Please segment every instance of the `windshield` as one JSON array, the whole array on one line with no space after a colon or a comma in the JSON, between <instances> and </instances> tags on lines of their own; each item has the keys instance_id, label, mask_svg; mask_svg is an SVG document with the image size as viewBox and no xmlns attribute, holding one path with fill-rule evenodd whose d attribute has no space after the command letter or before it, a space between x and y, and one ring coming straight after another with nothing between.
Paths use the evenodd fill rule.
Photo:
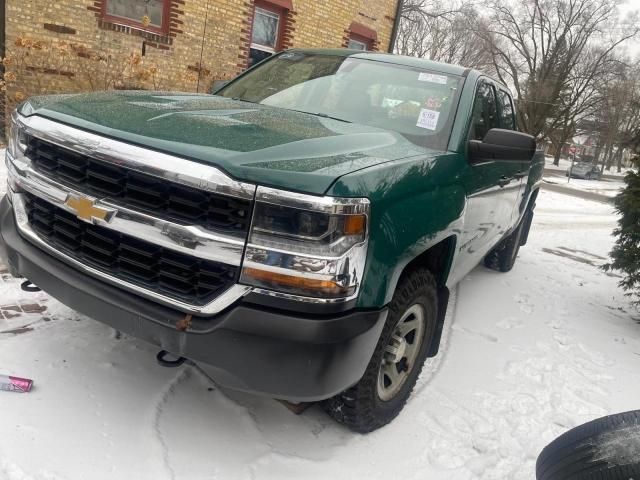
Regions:
<instances>
[{"instance_id":1,"label":"windshield","mask_svg":"<svg viewBox=\"0 0 640 480\"><path fill-rule=\"evenodd\" d=\"M310 54L295 52L285 52L264 63L222 89L218 94L226 97L338 119L396 131L416 144L436 149L446 149L450 134L463 78L458 76L393 64L350 57Z\"/></svg>"}]
</instances>

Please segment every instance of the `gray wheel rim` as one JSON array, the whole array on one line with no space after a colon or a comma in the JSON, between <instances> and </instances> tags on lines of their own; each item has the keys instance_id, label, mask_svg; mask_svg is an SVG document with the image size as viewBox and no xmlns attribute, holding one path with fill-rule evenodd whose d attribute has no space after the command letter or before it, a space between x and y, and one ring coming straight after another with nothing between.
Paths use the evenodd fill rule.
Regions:
<instances>
[{"instance_id":1,"label":"gray wheel rim","mask_svg":"<svg viewBox=\"0 0 640 480\"><path fill-rule=\"evenodd\" d=\"M388 401L394 398L403 386L415 365L423 340L425 325L425 312L422 305L415 304L406 310L394 330L384 351L379 371L377 386L377 392L380 399L384 401Z\"/></svg>"}]
</instances>

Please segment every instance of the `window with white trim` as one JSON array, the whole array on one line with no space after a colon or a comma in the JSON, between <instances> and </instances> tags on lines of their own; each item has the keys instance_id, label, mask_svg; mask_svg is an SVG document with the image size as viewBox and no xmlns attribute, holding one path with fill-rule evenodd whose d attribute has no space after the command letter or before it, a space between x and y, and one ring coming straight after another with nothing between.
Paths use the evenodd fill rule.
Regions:
<instances>
[{"instance_id":1,"label":"window with white trim","mask_svg":"<svg viewBox=\"0 0 640 480\"><path fill-rule=\"evenodd\" d=\"M362 51L368 50L368 46L365 42L350 38L348 44L348 48L351 49L364 50Z\"/></svg>"},{"instance_id":2,"label":"window with white trim","mask_svg":"<svg viewBox=\"0 0 640 480\"><path fill-rule=\"evenodd\" d=\"M170 7L170 0L104 0L102 6L102 17L106 20L140 28L143 28L160 33L166 33L169 24L168 20Z\"/></svg>"},{"instance_id":3,"label":"window with white trim","mask_svg":"<svg viewBox=\"0 0 640 480\"><path fill-rule=\"evenodd\" d=\"M280 26L282 19L280 13L258 7L256 7L254 15L251 39L249 64L250 66L274 54L279 46Z\"/></svg>"}]
</instances>

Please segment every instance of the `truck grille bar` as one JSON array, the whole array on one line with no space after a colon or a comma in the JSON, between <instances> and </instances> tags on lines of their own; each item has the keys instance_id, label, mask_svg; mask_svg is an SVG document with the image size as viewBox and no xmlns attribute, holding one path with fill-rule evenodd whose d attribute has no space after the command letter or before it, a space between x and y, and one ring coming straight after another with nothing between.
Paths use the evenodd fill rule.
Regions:
<instances>
[{"instance_id":1,"label":"truck grille bar","mask_svg":"<svg viewBox=\"0 0 640 480\"><path fill-rule=\"evenodd\" d=\"M76 216L49 203L31 194L25 194L26 198L25 206L31 227L48 243L73 258L117 278L134 283L194 305L203 305L214 299L219 293L227 289L237 281L238 269L232 266L205 260L166 249L152 243L121 234L115 231L81 221Z\"/></svg>"},{"instance_id":2,"label":"truck grille bar","mask_svg":"<svg viewBox=\"0 0 640 480\"><path fill-rule=\"evenodd\" d=\"M214 231L245 235L249 226L251 202L245 199L241 199L196 189L144 173L138 172L119 165L107 163L56 145L30 135L26 139L27 148L26 155L31 161L34 169L61 183L96 197L106 197L153 216L184 224L201 226Z\"/></svg>"}]
</instances>

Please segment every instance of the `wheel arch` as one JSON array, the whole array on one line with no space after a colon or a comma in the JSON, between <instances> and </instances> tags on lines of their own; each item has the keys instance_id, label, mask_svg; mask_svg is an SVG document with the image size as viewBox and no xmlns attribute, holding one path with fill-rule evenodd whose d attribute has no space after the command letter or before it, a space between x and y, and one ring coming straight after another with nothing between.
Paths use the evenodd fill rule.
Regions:
<instances>
[{"instance_id":1,"label":"wheel arch","mask_svg":"<svg viewBox=\"0 0 640 480\"><path fill-rule=\"evenodd\" d=\"M451 235L434 244L408 262L401 270L398 281L410 271L416 268L425 268L433 274L438 286L445 286L452 266L457 240L455 235ZM397 283L393 288L395 290Z\"/></svg>"},{"instance_id":2,"label":"wheel arch","mask_svg":"<svg viewBox=\"0 0 640 480\"><path fill-rule=\"evenodd\" d=\"M453 262L457 241L457 236L451 235L436 243L414 258L403 267L393 287L394 292L401 279L414 269L424 268L430 271L436 281L438 302L437 309L437 319L436 330L427 354L428 357L433 357L438 353L445 320L450 292L447 286L447 282Z\"/></svg>"}]
</instances>

